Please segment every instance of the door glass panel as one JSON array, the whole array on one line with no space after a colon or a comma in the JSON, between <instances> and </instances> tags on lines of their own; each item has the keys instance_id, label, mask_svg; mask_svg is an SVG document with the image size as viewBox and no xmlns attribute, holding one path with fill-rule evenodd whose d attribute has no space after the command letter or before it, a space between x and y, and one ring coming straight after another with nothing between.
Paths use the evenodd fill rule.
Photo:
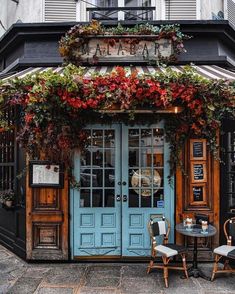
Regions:
<instances>
[{"instance_id":1,"label":"door glass panel","mask_svg":"<svg viewBox=\"0 0 235 294\"><path fill-rule=\"evenodd\" d=\"M138 188L134 190L133 189L129 189L129 198L128 196L129 202L129 207L139 207L139 191L140 191Z\"/></svg>"},{"instance_id":2,"label":"door glass panel","mask_svg":"<svg viewBox=\"0 0 235 294\"><path fill-rule=\"evenodd\" d=\"M103 189L96 189L92 191L92 207L103 207Z\"/></svg>"},{"instance_id":3,"label":"door glass panel","mask_svg":"<svg viewBox=\"0 0 235 294\"><path fill-rule=\"evenodd\" d=\"M93 150L92 153L92 162L93 166L100 167L104 166L103 165L103 150L99 150L101 149L97 150Z\"/></svg>"},{"instance_id":4,"label":"door glass panel","mask_svg":"<svg viewBox=\"0 0 235 294\"><path fill-rule=\"evenodd\" d=\"M164 198L163 189L159 189L154 193L153 202L153 206L159 208L164 208Z\"/></svg>"},{"instance_id":5,"label":"door glass panel","mask_svg":"<svg viewBox=\"0 0 235 294\"><path fill-rule=\"evenodd\" d=\"M103 130L93 130L92 133L92 146L101 147L103 147Z\"/></svg>"},{"instance_id":6,"label":"door glass panel","mask_svg":"<svg viewBox=\"0 0 235 294\"><path fill-rule=\"evenodd\" d=\"M153 131L153 146L157 146L161 147L159 146L163 147L164 143L164 130L159 128L154 128Z\"/></svg>"},{"instance_id":7,"label":"door glass panel","mask_svg":"<svg viewBox=\"0 0 235 294\"><path fill-rule=\"evenodd\" d=\"M162 167L163 169L164 163L164 159L163 154L164 150L163 147L158 147L160 148L154 148L153 151L153 165L156 167Z\"/></svg>"},{"instance_id":8,"label":"door glass panel","mask_svg":"<svg viewBox=\"0 0 235 294\"><path fill-rule=\"evenodd\" d=\"M102 187L103 185L103 170L101 169L93 169L92 172L92 186L95 187Z\"/></svg>"},{"instance_id":9,"label":"door glass panel","mask_svg":"<svg viewBox=\"0 0 235 294\"><path fill-rule=\"evenodd\" d=\"M108 207L114 207L115 205L114 206L115 196L115 190L113 189L106 189L105 192L105 197L104 202L105 200L105 205L103 206Z\"/></svg>"},{"instance_id":10,"label":"door glass panel","mask_svg":"<svg viewBox=\"0 0 235 294\"><path fill-rule=\"evenodd\" d=\"M139 129L130 129L129 132L129 147L139 147Z\"/></svg>"},{"instance_id":11,"label":"door glass panel","mask_svg":"<svg viewBox=\"0 0 235 294\"><path fill-rule=\"evenodd\" d=\"M92 146L91 145L91 130L84 130L84 131L86 135L87 141L86 140L87 146L88 147Z\"/></svg>"},{"instance_id":12,"label":"door glass panel","mask_svg":"<svg viewBox=\"0 0 235 294\"><path fill-rule=\"evenodd\" d=\"M106 169L105 172L105 187L114 187L115 185L115 170L113 169Z\"/></svg>"},{"instance_id":13,"label":"door glass panel","mask_svg":"<svg viewBox=\"0 0 235 294\"><path fill-rule=\"evenodd\" d=\"M81 166L83 167L91 164L91 154L90 150L86 150L82 152L81 157Z\"/></svg>"},{"instance_id":14,"label":"door glass panel","mask_svg":"<svg viewBox=\"0 0 235 294\"><path fill-rule=\"evenodd\" d=\"M115 134L114 130L105 130L105 147L114 148L115 146Z\"/></svg>"},{"instance_id":15,"label":"door glass panel","mask_svg":"<svg viewBox=\"0 0 235 294\"><path fill-rule=\"evenodd\" d=\"M152 148L141 148L141 164L140 162L141 167L151 167L152 165Z\"/></svg>"},{"instance_id":16,"label":"door glass panel","mask_svg":"<svg viewBox=\"0 0 235 294\"><path fill-rule=\"evenodd\" d=\"M163 180L164 176L164 134L163 129L157 128L140 128L138 129L133 129L129 130L129 167L133 167L129 171L129 207L152 207L164 208L164 197L163 188L164 184ZM140 161L138 156L140 153Z\"/></svg>"},{"instance_id":17,"label":"door glass panel","mask_svg":"<svg viewBox=\"0 0 235 294\"><path fill-rule=\"evenodd\" d=\"M132 167L138 167L139 165L139 149L134 148L130 148L129 151L129 166Z\"/></svg>"},{"instance_id":18,"label":"door glass panel","mask_svg":"<svg viewBox=\"0 0 235 294\"><path fill-rule=\"evenodd\" d=\"M80 192L80 205L81 209L83 207L90 207L90 191L91 193L90 189L81 189Z\"/></svg>"},{"instance_id":19,"label":"door glass panel","mask_svg":"<svg viewBox=\"0 0 235 294\"><path fill-rule=\"evenodd\" d=\"M225 187L227 206L228 211L234 213L235 213L235 132L229 132L225 135L227 135L227 150L225 157L226 167L227 167L226 171L223 176L226 184Z\"/></svg>"},{"instance_id":20,"label":"door glass panel","mask_svg":"<svg viewBox=\"0 0 235 294\"><path fill-rule=\"evenodd\" d=\"M80 180L81 184L81 191L80 195L81 205L80 207L115 207L115 155L115 129L106 130L100 129L96 129L94 130L86 130L91 136L91 146L84 151L81 156Z\"/></svg>"},{"instance_id":21,"label":"door glass panel","mask_svg":"<svg viewBox=\"0 0 235 294\"><path fill-rule=\"evenodd\" d=\"M81 167L83 168L81 168L80 179L81 183L81 187L90 187L91 185L91 169Z\"/></svg>"},{"instance_id":22,"label":"door glass panel","mask_svg":"<svg viewBox=\"0 0 235 294\"><path fill-rule=\"evenodd\" d=\"M145 189L141 189L141 207L151 207L151 197L145 196L144 195L148 194L148 190L147 189L147 193Z\"/></svg>"},{"instance_id":23,"label":"door glass panel","mask_svg":"<svg viewBox=\"0 0 235 294\"><path fill-rule=\"evenodd\" d=\"M115 149L106 149L105 152L105 167L114 167L115 165Z\"/></svg>"}]
</instances>

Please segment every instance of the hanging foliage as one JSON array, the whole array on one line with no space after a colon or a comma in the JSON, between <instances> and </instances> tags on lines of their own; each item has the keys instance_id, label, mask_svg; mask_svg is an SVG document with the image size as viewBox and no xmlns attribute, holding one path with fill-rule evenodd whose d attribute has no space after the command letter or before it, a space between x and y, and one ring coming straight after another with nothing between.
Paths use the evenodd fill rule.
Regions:
<instances>
[{"instance_id":1,"label":"hanging foliage","mask_svg":"<svg viewBox=\"0 0 235 294\"><path fill-rule=\"evenodd\" d=\"M163 73L138 75L137 71L128 76L123 67L116 67L114 71L103 75L95 72L91 77L84 76L84 70L71 65L64 68L63 75L49 71L38 74L26 76L26 78L10 80L0 87L0 99L2 107L9 105L18 105L20 109L18 120L19 127L18 140L31 156L40 151L46 154L47 158L54 161L64 161L67 166L71 164L71 156L75 148L83 148L86 144L86 133L83 128L88 124L96 121L106 122L125 121L130 124L138 122L137 109L144 109L153 110L153 116L141 114L141 119L146 123L156 122L165 119L165 137L170 144L171 152L170 161L172 174L176 164L180 164L179 153L186 140L193 137L206 138L210 149L215 154L217 150L216 131L220 126L222 118L226 115L233 115L235 93L234 88L227 82L220 80L208 80L197 75L191 67L187 67L183 73L177 73L169 69ZM160 114L155 111L171 109L173 107L179 107L182 111L177 114L168 113ZM0 119L0 129L4 130L4 118ZM113 108L120 111L115 112Z\"/></svg>"}]
</instances>

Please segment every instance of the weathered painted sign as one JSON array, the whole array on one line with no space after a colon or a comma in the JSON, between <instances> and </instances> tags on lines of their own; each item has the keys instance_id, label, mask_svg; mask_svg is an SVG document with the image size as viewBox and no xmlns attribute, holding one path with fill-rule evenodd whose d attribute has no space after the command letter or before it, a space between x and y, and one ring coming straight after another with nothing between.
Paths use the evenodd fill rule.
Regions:
<instances>
[{"instance_id":1,"label":"weathered painted sign","mask_svg":"<svg viewBox=\"0 0 235 294\"><path fill-rule=\"evenodd\" d=\"M133 37L128 36L126 37L113 38L113 35L111 39L103 38L91 38L78 49L78 54L82 61L89 61L92 59L97 58L97 61L103 62L106 61L108 62L113 61L129 61L127 62L138 61L161 60L164 58L169 58L173 54L172 41L168 39L153 40L153 37L149 38L145 37L141 39L135 36Z\"/></svg>"}]
</instances>

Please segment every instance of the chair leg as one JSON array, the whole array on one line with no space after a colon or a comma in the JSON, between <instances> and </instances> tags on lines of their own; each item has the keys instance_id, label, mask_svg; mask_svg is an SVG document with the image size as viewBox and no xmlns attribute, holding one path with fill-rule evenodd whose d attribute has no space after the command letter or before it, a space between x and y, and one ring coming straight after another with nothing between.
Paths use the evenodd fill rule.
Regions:
<instances>
[{"instance_id":1,"label":"chair leg","mask_svg":"<svg viewBox=\"0 0 235 294\"><path fill-rule=\"evenodd\" d=\"M185 274L185 276L188 280L188 274L186 262L186 258L185 254L181 254L183 266Z\"/></svg>"},{"instance_id":2,"label":"chair leg","mask_svg":"<svg viewBox=\"0 0 235 294\"><path fill-rule=\"evenodd\" d=\"M167 257L165 257L163 256L162 258L164 266L163 268L164 272L164 275L165 287L168 288L168 270L167 263L168 265Z\"/></svg>"},{"instance_id":3,"label":"chair leg","mask_svg":"<svg viewBox=\"0 0 235 294\"><path fill-rule=\"evenodd\" d=\"M224 263L224 265L223 270L230 269L231 269L230 264L229 266L229 261L227 258Z\"/></svg>"},{"instance_id":4,"label":"chair leg","mask_svg":"<svg viewBox=\"0 0 235 294\"><path fill-rule=\"evenodd\" d=\"M220 258L219 255L215 254L215 260L214 264L213 269L211 280L212 282L214 279L215 275L218 270L218 263Z\"/></svg>"},{"instance_id":5,"label":"chair leg","mask_svg":"<svg viewBox=\"0 0 235 294\"><path fill-rule=\"evenodd\" d=\"M147 268L147 274L149 274L153 266L154 262L153 257L151 257L151 259Z\"/></svg>"},{"instance_id":6,"label":"chair leg","mask_svg":"<svg viewBox=\"0 0 235 294\"><path fill-rule=\"evenodd\" d=\"M151 250L151 257L147 270L147 274L149 274L154 264L155 256L156 258L156 253L154 249L152 247Z\"/></svg>"}]
</instances>

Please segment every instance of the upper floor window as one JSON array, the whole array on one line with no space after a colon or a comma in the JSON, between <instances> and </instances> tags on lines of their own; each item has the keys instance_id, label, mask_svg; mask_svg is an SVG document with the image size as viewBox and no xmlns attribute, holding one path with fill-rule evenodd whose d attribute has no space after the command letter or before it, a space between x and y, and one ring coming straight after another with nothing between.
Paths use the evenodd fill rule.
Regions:
<instances>
[{"instance_id":1,"label":"upper floor window","mask_svg":"<svg viewBox=\"0 0 235 294\"><path fill-rule=\"evenodd\" d=\"M151 0L93 0L91 5L86 9L89 13L89 20L93 19L104 20L131 20L135 21L142 20L153 20L153 11L155 10L155 6L151 6Z\"/></svg>"}]
</instances>

